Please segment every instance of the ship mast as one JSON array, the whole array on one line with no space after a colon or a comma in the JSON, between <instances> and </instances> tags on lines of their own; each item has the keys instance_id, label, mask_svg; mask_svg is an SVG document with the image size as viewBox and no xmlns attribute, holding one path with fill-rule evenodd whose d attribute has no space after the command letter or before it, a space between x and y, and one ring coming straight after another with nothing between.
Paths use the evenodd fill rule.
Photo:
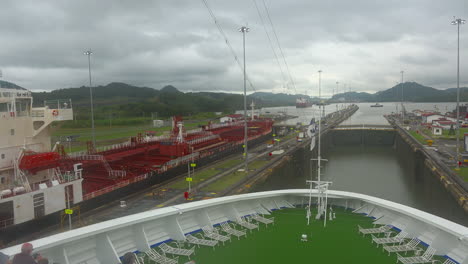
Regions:
<instances>
[{"instance_id":1,"label":"ship mast","mask_svg":"<svg viewBox=\"0 0 468 264\"><path fill-rule=\"evenodd\" d=\"M321 158L321 124L324 117L324 108L322 112L322 106L324 107L321 101L321 75L322 71L320 70L318 71L319 75L319 111L318 132L318 140L317 159L311 159L311 161L317 161L317 181L312 181L312 171L311 174L311 180L307 181L310 185L309 201L307 215L307 224L310 224L311 211L311 206L313 185L315 184L317 188L317 213L316 220L323 216L324 220L324 227L326 226L327 196L328 187L332 183L328 181L321 181L321 161L329 161ZM316 140L313 137L312 140Z\"/></svg>"}]
</instances>

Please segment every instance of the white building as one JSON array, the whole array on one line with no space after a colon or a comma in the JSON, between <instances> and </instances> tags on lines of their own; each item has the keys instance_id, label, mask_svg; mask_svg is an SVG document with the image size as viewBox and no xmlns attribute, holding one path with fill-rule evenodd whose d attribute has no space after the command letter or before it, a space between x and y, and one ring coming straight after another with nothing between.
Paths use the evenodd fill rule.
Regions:
<instances>
[{"instance_id":1,"label":"white building","mask_svg":"<svg viewBox=\"0 0 468 264\"><path fill-rule=\"evenodd\" d=\"M220 123L231 122L239 120L243 120L243 115L241 114L230 114L232 115L228 115L220 118Z\"/></svg>"}]
</instances>

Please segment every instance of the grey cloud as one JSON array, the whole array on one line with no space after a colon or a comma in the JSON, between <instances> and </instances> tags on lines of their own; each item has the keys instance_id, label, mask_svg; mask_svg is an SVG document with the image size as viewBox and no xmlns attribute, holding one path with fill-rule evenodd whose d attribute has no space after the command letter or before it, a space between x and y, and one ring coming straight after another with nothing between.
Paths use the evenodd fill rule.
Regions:
<instances>
[{"instance_id":1,"label":"grey cloud","mask_svg":"<svg viewBox=\"0 0 468 264\"><path fill-rule=\"evenodd\" d=\"M240 92L242 88L242 74L202 2L189 0L163 1L146 0L132 1L11 0L2 2L0 13L0 67L4 73L4 78L30 89L50 90L65 87L75 87L87 84L87 61L82 52L90 47L94 52L92 57L93 77L96 85L117 81L158 88L169 83L187 91L206 90ZM372 91L393 86L401 68L408 72L408 79L439 88L454 87L453 69L454 63L455 28L449 24L452 15L468 9L465 0L444 1L426 0L403 1L344 0L316 1L298 0L288 1L266 0L298 91L308 90L310 94L317 93L317 69L324 69L323 80L325 95L330 94L337 80L363 91ZM257 90L283 92L284 83L252 0L228 1L207 0L240 59L242 50L242 38L237 28L247 22L252 31L247 35L247 68L249 76ZM468 68L468 26L462 30L462 72ZM265 15L262 0L256 0L261 12ZM267 25L270 35L274 39L271 28Z\"/></svg>"}]
</instances>

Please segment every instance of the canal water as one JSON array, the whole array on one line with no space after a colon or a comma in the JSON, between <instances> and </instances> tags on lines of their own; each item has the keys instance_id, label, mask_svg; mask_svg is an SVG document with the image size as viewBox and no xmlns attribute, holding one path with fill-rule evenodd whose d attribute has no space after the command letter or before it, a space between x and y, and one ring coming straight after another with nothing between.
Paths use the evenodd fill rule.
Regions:
<instances>
[{"instance_id":1,"label":"canal water","mask_svg":"<svg viewBox=\"0 0 468 264\"><path fill-rule=\"evenodd\" d=\"M421 160L404 144L396 133L385 132L385 137L391 137L381 144L363 143L358 140L342 140L344 132L328 134L323 143L324 148L322 156L328 160L324 166L322 179L334 182L331 189L363 193L404 204L451 220L458 223L468 226L468 216L458 205L455 200L444 188L439 181L425 170ZM312 176L316 179L316 168L310 164L310 158L315 158L311 152L306 149L297 151L289 162L283 167L275 172L264 182L254 187L252 191L259 191L296 188L307 188L305 181ZM378 108L370 108L371 103L359 104L360 109L348 120L343 123L347 125L362 124L388 124L382 115L395 111L395 103L384 103L384 107ZM434 103L405 105L407 110L422 109L434 109ZM438 104L439 111L444 111L446 106L449 112L454 107L449 104ZM302 113L292 107L289 113ZM304 120L308 117L300 116L297 120ZM268 111L273 112L276 108L272 108Z\"/></svg>"}]
</instances>

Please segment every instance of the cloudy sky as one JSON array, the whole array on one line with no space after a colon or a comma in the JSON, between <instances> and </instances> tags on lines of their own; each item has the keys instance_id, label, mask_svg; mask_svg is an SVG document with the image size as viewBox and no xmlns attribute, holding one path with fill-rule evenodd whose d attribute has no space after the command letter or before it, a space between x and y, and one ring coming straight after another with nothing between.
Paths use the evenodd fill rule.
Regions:
<instances>
[{"instance_id":1,"label":"cloudy sky","mask_svg":"<svg viewBox=\"0 0 468 264\"><path fill-rule=\"evenodd\" d=\"M236 29L247 23L251 30L247 35L247 72L256 91L297 92L313 95L318 93L318 70L322 70L323 95L331 95L339 80L341 92L345 84L353 90L372 92L391 87L400 80L400 71L405 70L405 81L414 81L437 88L456 87L456 26L449 25L454 15L468 19L468 0L353 0L332 0L324 1L302 0L265 0L280 43L296 87L290 81L263 4L263 0L206 0L238 56L242 58L242 35ZM93 50L92 61L93 85L104 85L110 82L124 82L135 85L157 88L171 84L185 91L218 91L241 92L243 88L242 73L202 0L117 0L43 1L3 0L0 10L0 66L4 79L32 90L47 90L88 85L87 59L83 52L87 49ZM461 85L468 85L468 23L461 27ZM283 78L263 26L267 28L286 78ZM261 20L254 3L257 3L265 25Z\"/></svg>"}]
</instances>

